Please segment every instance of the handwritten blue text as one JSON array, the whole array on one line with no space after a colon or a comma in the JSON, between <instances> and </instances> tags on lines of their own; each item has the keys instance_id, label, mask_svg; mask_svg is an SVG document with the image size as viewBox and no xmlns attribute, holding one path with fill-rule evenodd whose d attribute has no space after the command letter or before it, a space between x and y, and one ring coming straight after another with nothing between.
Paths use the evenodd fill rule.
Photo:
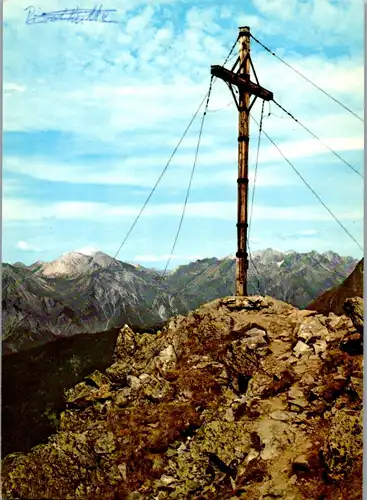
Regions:
<instances>
[{"instance_id":1,"label":"handwritten blue text","mask_svg":"<svg viewBox=\"0 0 367 500\"><path fill-rule=\"evenodd\" d=\"M61 10L48 12L42 12L39 8L37 13L35 6L30 6L23 10L27 12L26 24L31 24L48 23L61 21L68 22L75 24L81 24L85 22L119 23L119 21L110 18L109 16L118 11L115 9L103 9L102 5L89 9L82 9L78 7L69 9L66 8Z\"/></svg>"}]
</instances>

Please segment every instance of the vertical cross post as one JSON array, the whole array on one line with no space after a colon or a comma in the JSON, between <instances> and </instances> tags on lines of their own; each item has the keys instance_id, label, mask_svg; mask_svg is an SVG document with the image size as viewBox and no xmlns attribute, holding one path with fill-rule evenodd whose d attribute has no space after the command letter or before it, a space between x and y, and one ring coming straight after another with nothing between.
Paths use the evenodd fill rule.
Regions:
<instances>
[{"instance_id":1,"label":"vertical cross post","mask_svg":"<svg viewBox=\"0 0 367 500\"><path fill-rule=\"evenodd\" d=\"M249 117L250 95L248 90L240 85L238 86L239 94L238 146L238 205L237 228L236 278L236 296L243 296L247 295L247 278L248 266L247 243L248 211L248 168L249 146ZM250 27L241 27L239 30L239 57L240 69L238 74L243 80L250 81Z\"/></svg>"},{"instance_id":2,"label":"vertical cross post","mask_svg":"<svg viewBox=\"0 0 367 500\"><path fill-rule=\"evenodd\" d=\"M236 103L237 108L239 112L238 125L238 177L237 181L238 201L237 234L236 271L236 290L235 292L237 296L244 296L248 295L247 282L248 266L247 241L248 219L248 186L249 182L248 175L249 145L249 121L251 109L257 97L266 101L273 101L273 93L260 85L250 55L250 27L241 27L239 30L239 56L231 71L222 66L215 65L211 67L211 74L216 77L222 79L229 87ZM250 68L252 67L256 82L252 82L250 78ZM232 86L237 86L239 96L237 100ZM254 96L250 104L250 96Z\"/></svg>"}]
</instances>

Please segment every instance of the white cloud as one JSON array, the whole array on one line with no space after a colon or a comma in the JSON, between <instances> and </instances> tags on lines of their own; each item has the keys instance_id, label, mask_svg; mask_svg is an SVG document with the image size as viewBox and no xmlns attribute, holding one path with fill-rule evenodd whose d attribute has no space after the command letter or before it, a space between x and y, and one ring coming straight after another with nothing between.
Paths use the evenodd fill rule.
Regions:
<instances>
[{"instance_id":1,"label":"white cloud","mask_svg":"<svg viewBox=\"0 0 367 500\"><path fill-rule=\"evenodd\" d=\"M171 153L167 152L166 156L162 154L153 153L148 156L142 149L138 157L138 151L134 150L134 156L118 158L104 162L104 166L102 170L99 163L92 164L78 160L65 162L58 160L51 160L43 157L23 158L15 156L4 156L3 160L4 170L42 180L61 182L85 184L120 184L152 187L156 181ZM198 158L197 169L193 186L220 185L224 183L233 183L236 177L237 149L234 143L231 147L215 146L203 149ZM293 185L296 180L293 174L289 174L289 169L278 151L263 138L263 145L260 151L259 161L260 165L270 164L260 170L257 180L257 186L272 186ZM326 160L333 158L328 149L314 139L310 140L305 140L277 142L282 152L289 160L315 158ZM362 151L364 146L363 137L337 137L335 138L325 138L324 142L337 152ZM179 151L173 159L170 166L170 171L182 176L193 163L194 154ZM250 149L250 164L254 163L256 143L255 139ZM167 181L167 174L164 181L176 185L176 180L172 177ZM250 170L250 180L252 183L254 174Z\"/></svg>"},{"instance_id":2,"label":"white cloud","mask_svg":"<svg viewBox=\"0 0 367 500\"><path fill-rule=\"evenodd\" d=\"M2 187L3 195L5 196L17 194L19 195L22 191L23 193L25 189L23 184L14 179L8 179L4 180L3 178Z\"/></svg>"},{"instance_id":3,"label":"white cloud","mask_svg":"<svg viewBox=\"0 0 367 500\"><path fill-rule=\"evenodd\" d=\"M5 221L52 220L87 220L97 222L103 222L107 219L123 217L132 218L140 212L140 207L128 205L111 205L107 203L85 202L31 203L26 200L10 198L4 200L3 212ZM258 205L254 204L253 219L273 221L285 220L292 221L328 221L332 219L329 214L322 206L312 205L300 205L284 207ZM237 212L237 202L225 202L215 201L213 202L196 202L188 203L186 211L186 217L215 219L222 220L235 220ZM143 213L144 217L180 217L182 212L182 204L168 203L164 204L157 204L148 206ZM363 219L363 206L359 209L349 209L344 206L332 207L337 214L340 220L359 221Z\"/></svg>"},{"instance_id":4,"label":"white cloud","mask_svg":"<svg viewBox=\"0 0 367 500\"><path fill-rule=\"evenodd\" d=\"M310 229L306 230L302 230L297 233L303 236L312 236L318 234L318 233L319 232L314 229Z\"/></svg>"},{"instance_id":5,"label":"white cloud","mask_svg":"<svg viewBox=\"0 0 367 500\"><path fill-rule=\"evenodd\" d=\"M286 35L288 39L300 42L307 46L314 46L321 42L325 45L333 45L338 41L343 44L343 39L361 41L363 25L363 3L356 0L344 0L340 2L329 0L310 0L306 1L298 0L253 0L253 4L261 15L261 23L257 24L256 29L269 35ZM304 29L298 29L301 25ZM312 36L310 29L312 25Z\"/></svg>"},{"instance_id":6,"label":"white cloud","mask_svg":"<svg viewBox=\"0 0 367 500\"><path fill-rule=\"evenodd\" d=\"M16 247L18 249L23 251L32 252L36 252L41 250L35 245L21 240L17 242Z\"/></svg>"},{"instance_id":7,"label":"white cloud","mask_svg":"<svg viewBox=\"0 0 367 500\"><path fill-rule=\"evenodd\" d=\"M3 88L4 92L24 92L26 89L27 88L23 85L18 84L9 82L10 83L4 83Z\"/></svg>"}]
</instances>

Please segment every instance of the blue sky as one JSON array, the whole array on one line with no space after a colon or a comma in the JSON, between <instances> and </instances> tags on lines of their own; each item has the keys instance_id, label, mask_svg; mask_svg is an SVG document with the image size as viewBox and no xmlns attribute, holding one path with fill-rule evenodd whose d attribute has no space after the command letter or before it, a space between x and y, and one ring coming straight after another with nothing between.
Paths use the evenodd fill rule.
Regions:
<instances>
[{"instance_id":1,"label":"blue sky","mask_svg":"<svg viewBox=\"0 0 367 500\"><path fill-rule=\"evenodd\" d=\"M69 251L95 249L114 255L209 86L211 64L221 64L232 46L241 25L249 25L254 36L358 114L363 117L363 2L358 0L261 0L224 2L208 0L197 3L187 0L146 1L133 0L104 4L105 8L118 9L114 17L119 24L88 23L76 24L61 22L29 25L25 23L29 0L4 0L4 116L3 155L3 261L31 263L37 260L52 260ZM181 234L171 263L172 267L202 257L233 255L236 249L237 112L229 91L224 83L216 80L208 110L225 109L207 114L193 185ZM325 251L331 249L343 255L362 256L362 252L317 201L266 138L262 137L251 234L251 250L271 247L282 250ZM363 241L363 180L272 104L263 127L361 245ZM252 56L260 83L274 93L274 98L358 170L363 173L363 124L254 43L252 41ZM180 216L193 162L201 117L200 113L132 234L117 258L162 269L170 252ZM77 6L70 0L33 4L45 12ZM250 182L253 178L258 130L251 123ZM260 118L261 102L254 105L254 117ZM95 4L78 0L78 7L92 8Z\"/></svg>"}]
</instances>

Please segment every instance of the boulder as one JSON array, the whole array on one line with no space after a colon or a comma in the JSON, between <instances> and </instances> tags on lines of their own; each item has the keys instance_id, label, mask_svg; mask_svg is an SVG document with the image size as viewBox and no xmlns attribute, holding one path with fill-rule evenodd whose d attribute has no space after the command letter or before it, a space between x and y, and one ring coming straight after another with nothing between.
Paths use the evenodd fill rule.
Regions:
<instances>
[{"instance_id":1,"label":"boulder","mask_svg":"<svg viewBox=\"0 0 367 500\"><path fill-rule=\"evenodd\" d=\"M106 374L112 383L119 385L125 385L127 382L127 377L130 373L132 368L131 365L131 360L127 361L119 361L114 363L106 369Z\"/></svg>"},{"instance_id":2,"label":"boulder","mask_svg":"<svg viewBox=\"0 0 367 500\"><path fill-rule=\"evenodd\" d=\"M131 328L126 324L120 331L118 336L114 353L114 361L124 361L135 353L137 349L138 345L135 335Z\"/></svg>"}]
</instances>

